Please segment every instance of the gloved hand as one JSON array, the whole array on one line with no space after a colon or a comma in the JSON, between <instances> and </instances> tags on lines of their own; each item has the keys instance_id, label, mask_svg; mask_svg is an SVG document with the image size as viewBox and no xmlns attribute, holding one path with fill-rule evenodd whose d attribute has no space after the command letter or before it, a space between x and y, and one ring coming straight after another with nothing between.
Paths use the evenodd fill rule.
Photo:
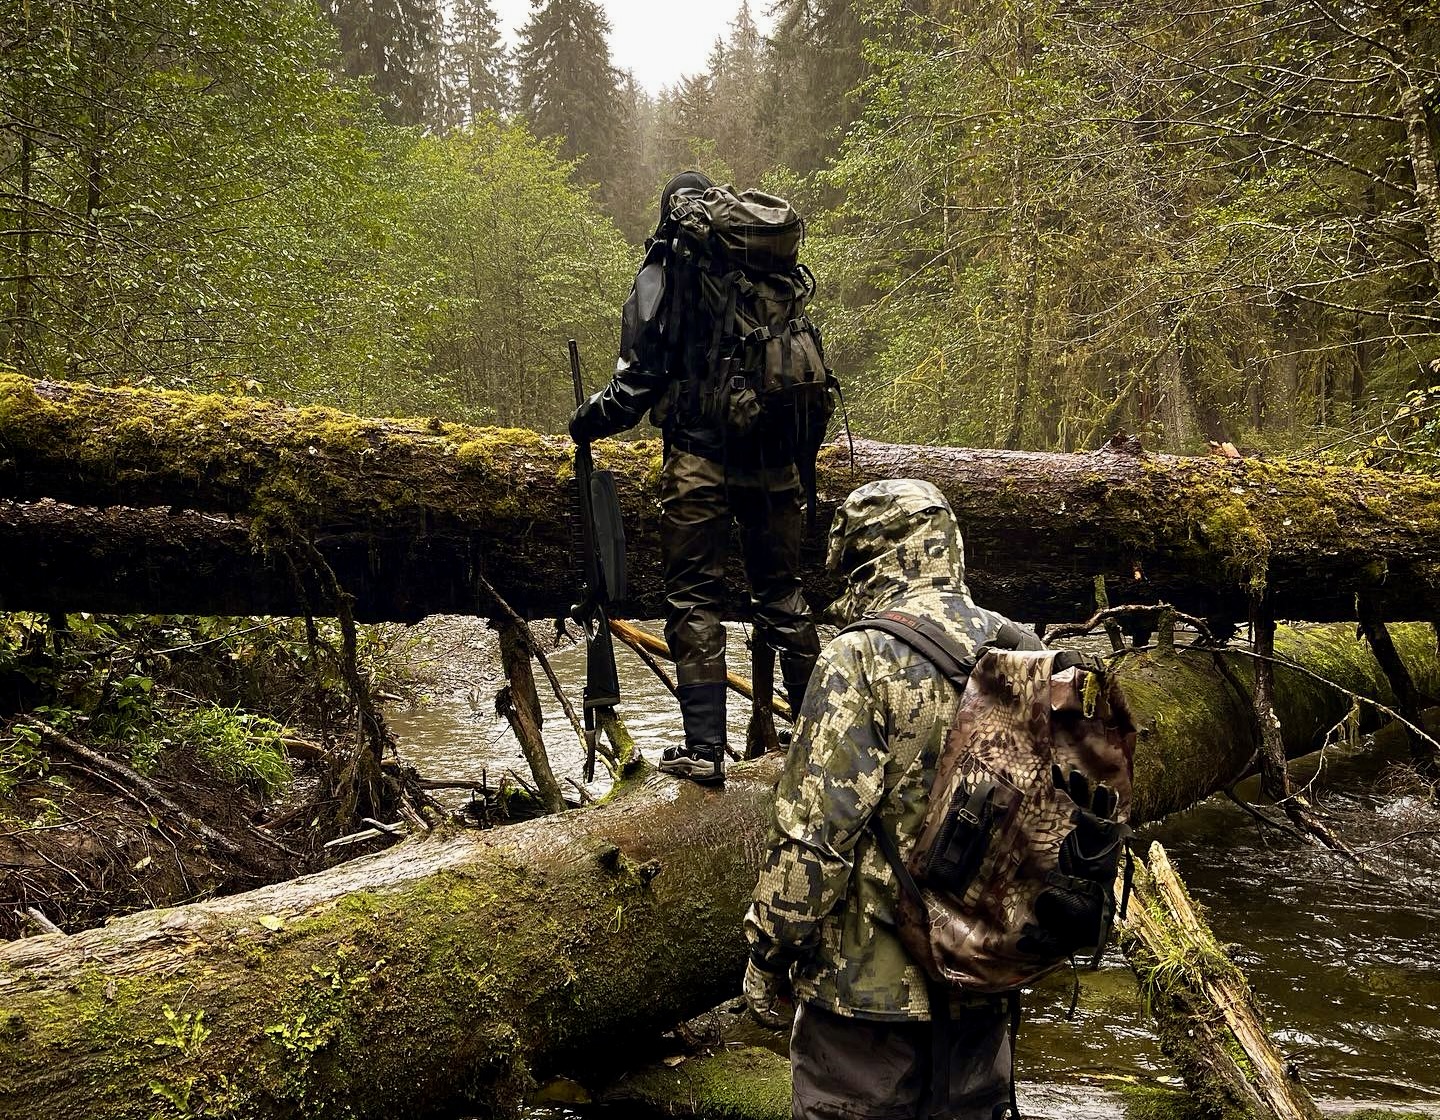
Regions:
<instances>
[{"instance_id":1,"label":"gloved hand","mask_svg":"<svg viewBox=\"0 0 1440 1120\"><path fill-rule=\"evenodd\" d=\"M573 442L579 445L584 445L592 442L584 416L585 408L582 404L572 415L568 423L568 430Z\"/></svg>"},{"instance_id":2,"label":"gloved hand","mask_svg":"<svg viewBox=\"0 0 1440 1120\"><path fill-rule=\"evenodd\" d=\"M1094 785L1076 768L1067 773L1057 764L1052 767L1052 785L1075 805L1071 813L1072 830L1064 837L1058 855L1058 871L1069 880L1045 888L1035 900L1036 924L1026 929L1019 950L1041 956L1068 955L1100 944L1114 911L1113 885L1123 853L1123 845L1131 830L1113 817L1118 807L1118 794L1103 782Z\"/></svg>"},{"instance_id":3,"label":"gloved hand","mask_svg":"<svg viewBox=\"0 0 1440 1120\"><path fill-rule=\"evenodd\" d=\"M784 994L788 989L788 978L779 973L771 972L761 967L752 959L747 964L743 985L743 993L749 1012L761 1025L776 1030L788 1029L794 1011L787 1014L781 1005Z\"/></svg>"}]
</instances>

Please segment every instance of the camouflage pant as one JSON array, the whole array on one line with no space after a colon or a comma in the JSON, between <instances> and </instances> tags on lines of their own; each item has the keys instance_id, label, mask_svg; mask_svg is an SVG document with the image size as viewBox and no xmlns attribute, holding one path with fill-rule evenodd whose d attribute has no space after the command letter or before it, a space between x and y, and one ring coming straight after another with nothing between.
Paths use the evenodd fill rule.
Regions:
<instances>
[{"instance_id":1,"label":"camouflage pant","mask_svg":"<svg viewBox=\"0 0 1440 1120\"><path fill-rule=\"evenodd\" d=\"M668 608L665 633L676 661L678 684L715 684L725 680L725 635L722 620L732 518L740 524L743 562L751 596L753 621L761 636L780 653L784 678L807 677L819 651L818 637L801 593L798 571L802 530L802 492L796 467L741 471L673 448L666 458L661 477L661 537Z\"/></svg>"},{"instance_id":2,"label":"camouflage pant","mask_svg":"<svg viewBox=\"0 0 1440 1120\"><path fill-rule=\"evenodd\" d=\"M932 1080L932 1024L927 1021L888 1022L846 1017L803 1002L798 1005L790 1046L793 1120L928 1120ZM1002 1003L969 1007L951 1021L948 1109L934 1115L952 1120L1000 1120L1008 1114L1010 1066L1009 1016Z\"/></svg>"}]
</instances>

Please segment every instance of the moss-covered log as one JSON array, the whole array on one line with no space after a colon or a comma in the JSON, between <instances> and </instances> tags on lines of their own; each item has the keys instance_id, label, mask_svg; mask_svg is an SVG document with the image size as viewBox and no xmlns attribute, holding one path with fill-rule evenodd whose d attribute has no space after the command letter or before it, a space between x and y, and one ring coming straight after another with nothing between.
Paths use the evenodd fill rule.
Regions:
<instances>
[{"instance_id":1,"label":"moss-covered log","mask_svg":"<svg viewBox=\"0 0 1440 1120\"><path fill-rule=\"evenodd\" d=\"M221 900L127 917L75 936L49 935L0 946L0 1118L71 1114L93 1120L182 1116L424 1117L468 1099L483 1113L511 1105L529 1077L579 1054L599 1062L643 1029L682 1020L732 993L744 956L739 920L757 871L777 757L736 768L722 793L656 777L607 804L497 831L426 838L321 874ZM1249 712L1205 654L1128 657L1121 672L1143 730L1137 750L1135 813L1145 820L1182 808L1229 783L1247 767L1254 750L1238 712ZM1280 652L1358 692L1387 697L1382 673L1346 626L1281 631ZM1294 753L1307 752L1348 707L1282 668L1277 677L1287 743ZM1397 644L1417 682L1432 686L1440 672L1429 627L1395 627Z\"/></svg>"},{"instance_id":2,"label":"moss-covered log","mask_svg":"<svg viewBox=\"0 0 1440 1120\"><path fill-rule=\"evenodd\" d=\"M1272 1042L1247 979L1205 923L1160 844L1156 843L1135 867L1134 893L1126 919L1121 922L1121 945L1140 979L1146 1006L1155 1018L1163 1049L1181 1071L1192 1094L1222 1120L1321 1120L1309 1092L1286 1072L1285 1061Z\"/></svg>"},{"instance_id":3,"label":"moss-covered log","mask_svg":"<svg viewBox=\"0 0 1440 1120\"><path fill-rule=\"evenodd\" d=\"M42 382L0 373L0 497L143 509L145 523L164 535L169 509L242 518L247 542L267 552L272 571L289 576L283 556L299 536L312 536L365 618L405 618L486 603L473 573L481 571L527 617L556 617L575 593L565 509L572 475L568 440L522 431L473 428L440 420L366 420L321 408L291 408L257 400ZM1371 595L1385 619L1440 617L1440 481L1298 463L1118 454L1059 455L895 446L857 440L853 468L843 444L827 448L821 463L822 527L834 502L862 480L903 475L929 478L948 493L966 534L973 587L981 600L1012 615L1040 621L1084 617L1094 604L1094 576L1105 575L1113 603L1166 600L1194 614L1244 619L1251 593L1264 587L1278 617L1319 620L1352 618L1356 593ZM651 442L601 444L596 458L618 475L630 546L630 614L651 616L661 611L656 496L659 448ZM0 583L7 605L86 608L92 573L52 554L46 580L37 575L40 548L0 553ZM101 542L90 550L108 565L106 609L174 610L154 593L149 563ZM822 601L831 590L817 569L823 551L816 540L808 551L807 591ZM262 594L249 610L280 610L283 581L267 577L252 584ZM251 582L238 579L221 597L232 603ZM308 597L325 610L323 582ZM200 523L183 523L196 544ZM237 525L215 529L237 541Z\"/></svg>"}]
</instances>

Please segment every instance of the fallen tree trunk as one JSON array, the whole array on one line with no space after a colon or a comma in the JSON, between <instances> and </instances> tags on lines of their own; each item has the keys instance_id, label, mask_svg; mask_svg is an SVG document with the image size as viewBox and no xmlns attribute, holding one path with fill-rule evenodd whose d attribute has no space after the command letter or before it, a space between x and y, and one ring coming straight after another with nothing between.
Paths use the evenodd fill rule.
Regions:
<instances>
[{"instance_id":1,"label":"fallen tree trunk","mask_svg":"<svg viewBox=\"0 0 1440 1120\"><path fill-rule=\"evenodd\" d=\"M602 1063L637 1032L678 1021L731 995L745 956L739 923L757 872L779 758L736 767L722 793L657 777L601 806L499 830L417 840L324 873L229 898L130 916L72 937L46 936L0 945L0 1118L71 1114L93 1120L180 1115L351 1117L430 1116L463 1100L499 1114L515 1102L530 1076L577 1057ZM1127 656L1121 673L1142 729L1136 761L1135 814L1141 820L1173 812L1227 785L1250 767L1249 721L1227 714L1247 707L1205 653ZM1279 651L1359 692L1388 696L1378 666L1345 626L1281 631ZM1308 752L1350 705L1282 667L1277 674L1287 745L1296 753ZM1440 669L1429 627L1394 627L1395 642L1416 681L1433 688Z\"/></svg>"},{"instance_id":2,"label":"fallen tree trunk","mask_svg":"<svg viewBox=\"0 0 1440 1120\"><path fill-rule=\"evenodd\" d=\"M575 596L568 528L562 515L572 483L569 441L524 431L475 428L432 420L375 420L254 400L36 381L0 374L0 498L131 508L181 559L189 541L211 563L227 546L241 551L232 573L268 555L272 573L253 581L237 577L214 597L228 611L253 588L258 594L246 611L329 610L325 580L284 593L296 539L311 536L365 619L412 618L442 610L486 609L477 571L527 618L558 617ZM1440 618L1440 481L1298 463L1102 453L1067 455L895 446L857 440L853 466L843 445L828 447L821 459L821 523L855 483L908 475L932 480L950 497L966 535L972 584L980 601L1018 617L1039 621L1085 617L1094 605L1094 577L1105 575L1113 603L1167 601L1194 615L1243 620L1252 594L1263 587L1279 618L1352 619L1356 593L1371 595L1383 619ZM597 447L598 464L617 472L630 547L630 615L654 616L662 610L656 491L658 445L606 442ZM25 529L12 512L11 545L0 557L0 582L10 608L94 609L93 569L44 549L43 528L33 508ZM154 588L154 565L130 552L138 527L115 549L97 539L87 554L106 563L105 610L175 610ZM819 567L823 552L817 540L807 551L806 590L819 603L834 593ZM181 519L175 541L169 539L168 510L245 519L237 525ZM80 545L78 524L65 540Z\"/></svg>"},{"instance_id":3,"label":"fallen tree trunk","mask_svg":"<svg viewBox=\"0 0 1440 1120\"><path fill-rule=\"evenodd\" d=\"M1286 1061L1274 1047L1247 979L1203 920L1161 845L1156 842L1135 866L1134 894L1127 918L1121 922L1120 942L1141 983L1144 1000L1157 1022L1162 1048L1180 1069L1193 1096L1203 1103L1210 1114L1233 1120L1321 1120L1310 1093L1286 1072Z\"/></svg>"}]
</instances>

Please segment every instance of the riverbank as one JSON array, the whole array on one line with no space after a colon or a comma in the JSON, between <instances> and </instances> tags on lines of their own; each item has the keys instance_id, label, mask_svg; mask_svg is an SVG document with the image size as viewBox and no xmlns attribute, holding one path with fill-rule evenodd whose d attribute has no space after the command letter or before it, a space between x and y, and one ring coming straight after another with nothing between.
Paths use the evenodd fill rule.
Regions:
<instances>
[{"instance_id":1,"label":"riverbank","mask_svg":"<svg viewBox=\"0 0 1440 1120\"><path fill-rule=\"evenodd\" d=\"M291 620L0 614L0 940L58 929L74 933L124 913L246 890L327 866L342 858L323 846L358 823L343 811L342 775L358 750L354 702L339 671L339 637L330 624ZM374 633L363 644L367 679L384 664L386 634Z\"/></svg>"}]
</instances>

